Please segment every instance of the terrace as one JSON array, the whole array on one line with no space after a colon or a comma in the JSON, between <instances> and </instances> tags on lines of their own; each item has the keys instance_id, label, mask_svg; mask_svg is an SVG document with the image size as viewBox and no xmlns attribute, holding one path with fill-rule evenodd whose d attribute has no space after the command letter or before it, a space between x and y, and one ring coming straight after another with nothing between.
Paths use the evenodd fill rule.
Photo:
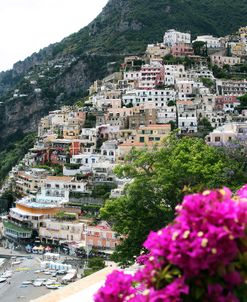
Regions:
<instances>
[{"instance_id":1,"label":"terrace","mask_svg":"<svg viewBox=\"0 0 247 302\"><path fill-rule=\"evenodd\" d=\"M4 232L6 236L9 236L18 239L26 239L31 238L32 234L32 230L26 227L20 226L9 221L5 221L3 222L4 228Z\"/></svg>"}]
</instances>

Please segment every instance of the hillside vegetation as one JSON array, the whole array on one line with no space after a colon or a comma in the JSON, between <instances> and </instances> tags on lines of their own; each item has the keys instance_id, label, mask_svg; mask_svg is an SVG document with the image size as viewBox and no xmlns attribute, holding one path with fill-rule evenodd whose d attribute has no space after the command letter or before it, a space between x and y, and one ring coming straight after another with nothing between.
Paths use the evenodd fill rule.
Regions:
<instances>
[{"instance_id":1,"label":"hillside vegetation","mask_svg":"<svg viewBox=\"0 0 247 302\"><path fill-rule=\"evenodd\" d=\"M26 134L37 130L37 125L41 117L47 114L50 110L59 108L64 104L71 104L79 98L85 96L92 81L99 79L116 70L123 57L129 54L135 54L144 53L147 43L161 41L165 30L172 28L185 31L191 31L192 35L203 34L225 35L234 32L241 26L246 25L247 2L240 0L189 0L109 0L102 12L89 25L58 43L53 44L34 54L23 61L15 64L12 70L0 73L0 150L6 150L13 141L9 138L18 137L19 132ZM18 92L17 97L13 97L17 88ZM5 155L2 153L2 160L5 161ZM28 81L37 83L32 86ZM114 61L116 64L107 64ZM37 90L42 89L38 94Z\"/></svg>"}]
</instances>

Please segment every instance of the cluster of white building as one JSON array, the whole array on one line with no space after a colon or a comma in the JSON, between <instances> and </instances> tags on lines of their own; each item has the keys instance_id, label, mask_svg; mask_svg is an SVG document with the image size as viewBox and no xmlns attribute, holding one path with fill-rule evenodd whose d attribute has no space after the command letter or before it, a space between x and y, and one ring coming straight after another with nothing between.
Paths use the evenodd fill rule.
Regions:
<instances>
[{"instance_id":1,"label":"cluster of white building","mask_svg":"<svg viewBox=\"0 0 247 302\"><path fill-rule=\"evenodd\" d=\"M34 229L40 239L47 243L72 242L80 242L85 246L90 245L98 247L114 249L119 240L106 222L94 227L84 222L80 208L71 206L77 195L86 203L96 203L91 193L97 191L97 186L112 186L111 197L115 198L124 194L125 186L130 180L118 180L113 171L116 164L123 161L132 148L141 149L161 145L164 138L169 135L173 127L177 127L180 134L194 134L198 132L200 122L204 117L210 122L213 128L224 129L225 125L231 122L237 113L236 108L239 104L238 97L247 93L247 80L237 81L217 80L203 58L194 55L191 49L191 34L170 30L165 33L163 43L148 45L146 53L143 57L126 57L120 71L116 72L102 80L95 81L89 90L90 94L83 107L64 107L50 113L40 121L37 141L19 165L12 170L10 177L14 189L23 196L10 211L8 220L4 222L5 235L20 240L31 239ZM163 57L169 54L180 56L189 56L196 63L192 66L164 63ZM207 36L199 36L195 41L205 42L208 48L217 49L222 47L224 39ZM208 142L220 142L226 139L216 130L206 138ZM246 34L242 28L241 38ZM236 65L242 60L239 56ZM62 217L66 220L57 219Z\"/></svg>"}]
</instances>

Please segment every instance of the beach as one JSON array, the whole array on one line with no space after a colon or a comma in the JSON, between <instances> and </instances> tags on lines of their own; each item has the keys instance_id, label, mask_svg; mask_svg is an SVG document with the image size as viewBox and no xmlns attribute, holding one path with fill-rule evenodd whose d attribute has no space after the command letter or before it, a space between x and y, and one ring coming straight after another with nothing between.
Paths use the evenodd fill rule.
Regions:
<instances>
[{"instance_id":1,"label":"beach","mask_svg":"<svg viewBox=\"0 0 247 302\"><path fill-rule=\"evenodd\" d=\"M13 273L12 277L7 281L3 283L0 283L0 302L14 302L18 301L27 302L31 300L44 295L52 291L48 289L44 286L39 287L35 287L31 284L24 287L21 285L23 281L32 280L39 278L44 278L49 279L49 277L41 273L36 275L35 271L40 269L40 262L38 257L34 257L33 259L26 259L22 260L21 264L13 266L11 266L11 261L8 261L8 266L4 265L5 269L11 270Z\"/></svg>"}]
</instances>

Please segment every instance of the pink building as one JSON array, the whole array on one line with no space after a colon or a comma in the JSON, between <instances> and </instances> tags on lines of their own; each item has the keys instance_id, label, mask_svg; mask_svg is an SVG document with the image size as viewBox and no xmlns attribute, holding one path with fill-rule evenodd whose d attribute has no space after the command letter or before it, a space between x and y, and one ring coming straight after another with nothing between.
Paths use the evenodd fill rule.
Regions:
<instances>
[{"instance_id":1,"label":"pink building","mask_svg":"<svg viewBox=\"0 0 247 302\"><path fill-rule=\"evenodd\" d=\"M155 88L158 84L163 84L165 79L164 71L164 67L159 65L160 66L156 66L146 65L142 66L140 73L139 86L140 89L151 89Z\"/></svg>"},{"instance_id":2,"label":"pink building","mask_svg":"<svg viewBox=\"0 0 247 302\"><path fill-rule=\"evenodd\" d=\"M194 51L191 45L192 44L179 43L174 45L173 45L171 49L171 53L172 55L177 57L184 56L190 56L194 55Z\"/></svg>"},{"instance_id":3,"label":"pink building","mask_svg":"<svg viewBox=\"0 0 247 302\"><path fill-rule=\"evenodd\" d=\"M240 103L240 102L237 98L237 96L227 95L223 95L225 96L217 96L216 99L215 104L215 108L216 110L233 111L235 107L239 105Z\"/></svg>"},{"instance_id":4,"label":"pink building","mask_svg":"<svg viewBox=\"0 0 247 302\"><path fill-rule=\"evenodd\" d=\"M86 245L91 246L94 248L105 250L107 249L110 250L114 250L116 246L120 243L120 239L118 238L117 237L115 231L114 233L108 223L104 221L99 224L100 225L94 226L88 226L87 229L86 234L83 236L85 237Z\"/></svg>"}]
</instances>

